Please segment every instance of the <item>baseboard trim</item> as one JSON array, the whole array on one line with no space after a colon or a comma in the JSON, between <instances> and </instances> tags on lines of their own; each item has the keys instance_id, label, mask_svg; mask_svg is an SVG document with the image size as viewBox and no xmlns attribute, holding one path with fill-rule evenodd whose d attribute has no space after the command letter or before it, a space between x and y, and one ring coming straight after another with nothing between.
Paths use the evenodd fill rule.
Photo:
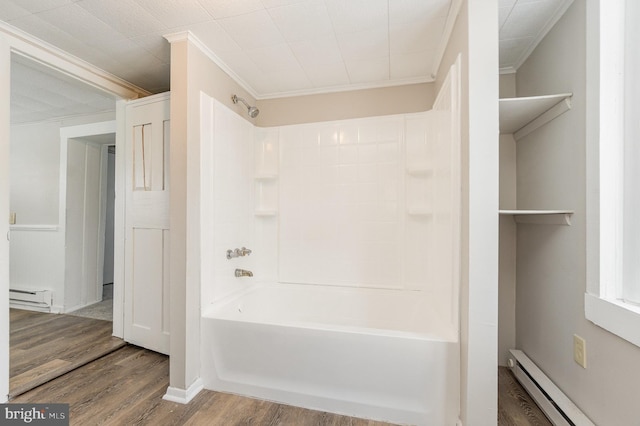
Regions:
<instances>
[{"instance_id":1,"label":"baseboard trim","mask_svg":"<svg viewBox=\"0 0 640 426\"><path fill-rule=\"evenodd\" d=\"M202 379L198 378L187 390L169 386L163 398L165 400L182 404L187 404L204 388Z\"/></svg>"}]
</instances>

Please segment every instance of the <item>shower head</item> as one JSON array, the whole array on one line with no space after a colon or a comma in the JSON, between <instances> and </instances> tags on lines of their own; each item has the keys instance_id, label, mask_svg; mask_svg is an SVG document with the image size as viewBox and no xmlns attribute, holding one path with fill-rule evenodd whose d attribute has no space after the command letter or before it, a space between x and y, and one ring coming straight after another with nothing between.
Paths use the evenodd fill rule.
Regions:
<instances>
[{"instance_id":1,"label":"shower head","mask_svg":"<svg viewBox=\"0 0 640 426\"><path fill-rule=\"evenodd\" d=\"M237 96L238 95L232 95L232 100L234 104L238 103L238 101L242 102L247 108L248 115L252 118L254 118L258 116L259 112L260 112L258 108L254 106L250 106L244 99Z\"/></svg>"}]
</instances>

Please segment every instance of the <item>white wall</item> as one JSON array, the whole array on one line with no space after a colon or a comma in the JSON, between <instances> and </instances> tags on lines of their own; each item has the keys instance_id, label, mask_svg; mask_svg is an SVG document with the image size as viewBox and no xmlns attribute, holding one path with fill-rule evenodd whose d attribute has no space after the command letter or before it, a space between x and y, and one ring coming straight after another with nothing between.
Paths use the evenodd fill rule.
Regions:
<instances>
[{"instance_id":1,"label":"white wall","mask_svg":"<svg viewBox=\"0 0 640 426\"><path fill-rule=\"evenodd\" d=\"M597 425L629 425L638 423L637 397L640 393L640 349L587 321L584 315L584 296L586 289L586 180L586 38L586 5L591 2L576 1L517 72L517 96L573 92L572 109L518 142L518 207L575 209L571 227L542 227L518 225L517 302L517 343L549 376ZM586 339L587 369L583 368L573 361L572 337L574 333Z\"/></svg>"},{"instance_id":2,"label":"white wall","mask_svg":"<svg viewBox=\"0 0 640 426\"><path fill-rule=\"evenodd\" d=\"M71 209L67 211L67 164L73 170L78 170L85 178L88 170L95 177L100 176L101 168L99 163L87 169L85 153L72 151L72 158L79 158L68 162L66 142L62 146L61 133L67 129L114 118L112 112L93 116L69 118L63 120L15 126L11 127L11 188L10 199L12 212L16 212L16 225L12 225L10 268L10 285L15 287L53 290L53 311L67 311L97 301L97 290L86 292L84 277L96 271L98 267L94 256L87 258L83 250L65 258L65 243L67 224L72 231L83 224L75 217L69 222L65 217L68 211L73 217L74 209L85 208L84 198L69 200ZM79 184L85 190L86 183L83 179ZM71 243L67 248L73 253L74 247ZM69 272L69 279L65 281L65 272ZM66 286L70 290L65 297ZM43 196L43 192L54 195ZM65 268L65 262L71 262Z\"/></svg>"},{"instance_id":3,"label":"white wall","mask_svg":"<svg viewBox=\"0 0 640 426\"><path fill-rule=\"evenodd\" d=\"M58 225L60 150L60 121L27 125L11 126L11 210L16 213L16 224L33 225Z\"/></svg>"},{"instance_id":4,"label":"white wall","mask_svg":"<svg viewBox=\"0 0 640 426\"><path fill-rule=\"evenodd\" d=\"M67 189L61 190L61 185L66 185L66 168L61 172L61 167L71 166L79 168L85 173L85 160L83 155L80 162L67 162L66 145L61 149L61 129L93 122L100 122L114 118L111 113L40 123L11 126L11 152L10 156L11 178L10 207L16 214L17 223L12 228L10 267L10 282L12 287L40 289L48 289L53 291L53 311L62 311L79 307L96 300L95 295L82 294L80 279L67 281L70 285L69 299L65 301L65 244ZM71 256L78 265L72 272L82 266L83 257ZM71 200L71 207L79 207L78 201ZM100 168L89 170L99 174ZM77 225L77 221L71 220L70 224Z\"/></svg>"},{"instance_id":5,"label":"white wall","mask_svg":"<svg viewBox=\"0 0 640 426\"><path fill-rule=\"evenodd\" d=\"M10 266L10 284L14 288L50 289L53 293L53 304L56 310L62 309L64 301L64 235L59 226L60 168L60 122L50 122L16 126L11 126L10 174L11 178L10 195L10 208L16 215L16 226L12 226L12 232Z\"/></svg>"}]
</instances>

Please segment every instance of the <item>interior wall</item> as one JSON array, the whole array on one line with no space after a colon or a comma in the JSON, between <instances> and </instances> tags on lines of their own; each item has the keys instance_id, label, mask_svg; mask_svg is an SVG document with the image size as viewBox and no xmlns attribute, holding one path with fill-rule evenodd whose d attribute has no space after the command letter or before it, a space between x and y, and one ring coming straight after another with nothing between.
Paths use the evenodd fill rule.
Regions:
<instances>
[{"instance_id":1,"label":"interior wall","mask_svg":"<svg viewBox=\"0 0 640 426\"><path fill-rule=\"evenodd\" d=\"M460 53L462 62L461 96L462 202L460 312L461 354L461 419L464 424L494 424L497 414L497 378L498 254L498 115L498 5L496 0L463 0L436 79L436 90L440 86L449 67Z\"/></svg>"},{"instance_id":2,"label":"interior wall","mask_svg":"<svg viewBox=\"0 0 640 426\"><path fill-rule=\"evenodd\" d=\"M586 146L586 2L574 2L565 15L549 33L518 71L517 78L518 96L573 92L572 109L518 142L518 202L520 208L555 208L575 210L571 226L547 227L518 225L517 300L517 345L597 424L637 424L637 396L640 392L640 369L634 368L640 360L640 348L586 321L584 313L584 296L586 289ZM586 339L587 369L583 368L573 361L573 333Z\"/></svg>"},{"instance_id":3,"label":"interior wall","mask_svg":"<svg viewBox=\"0 0 640 426\"><path fill-rule=\"evenodd\" d=\"M65 301L65 227L67 223L64 217L60 217L60 208L61 182L67 181L60 176L61 164L68 164L61 157L61 129L72 126L113 120L114 113L106 113L90 116L67 118L56 121L11 126L11 136L10 171L11 181L10 204L12 211L16 213L16 225L11 226L13 236L11 240L10 281L12 287L36 289L48 289L53 291L53 311L61 311L70 306ZM43 195L45 190L55 196ZM39 264L38 268L33 267L34 263Z\"/></svg>"},{"instance_id":4,"label":"interior wall","mask_svg":"<svg viewBox=\"0 0 640 426\"><path fill-rule=\"evenodd\" d=\"M256 102L261 112L257 119L256 124L262 127L297 124L312 122L326 121L422 112L430 109L435 98L435 83L422 83L417 84L320 94L260 100Z\"/></svg>"},{"instance_id":5,"label":"interior wall","mask_svg":"<svg viewBox=\"0 0 640 426\"><path fill-rule=\"evenodd\" d=\"M11 126L11 190L10 194L12 212L16 213L16 224L23 225L58 225L60 150L60 122L46 122L33 124Z\"/></svg>"}]
</instances>

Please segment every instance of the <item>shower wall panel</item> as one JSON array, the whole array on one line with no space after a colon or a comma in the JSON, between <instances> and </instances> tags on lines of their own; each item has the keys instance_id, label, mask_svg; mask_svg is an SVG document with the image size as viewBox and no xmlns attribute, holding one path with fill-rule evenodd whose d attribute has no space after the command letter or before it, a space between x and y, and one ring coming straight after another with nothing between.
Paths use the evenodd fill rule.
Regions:
<instances>
[{"instance_id":1,"label":"shower wall panel","mask_svg":"<svg viewBox=\"0 0 640 426\"><path fill-rule=\"evenodd\" d=\"M201 180L202 202L201 220L202 242L202 305L205 306L227 295L244 288L256 281L251 278L236 278L233 271L237 268L254 270L256 254L230 259L226 258L226 250L244 247L254 249L253 183L254 169L254 153L253 148L254 126L214 99L202 94L201 103L202 124L201 133L201 149L202 173Z\"/></svg>"},{"instance_id":2,"label":"shower wall panel","mask_svg":"<svg viewBox=\"0 0 640 426\"><path fill-rule=\"evenodd\" d=\"M404 120L402 116L393 116L282 127L280 131L281 160L279 178L280 187L279 208L280 221L279 240L279 281L296 283L398 288L402 286L404 199L403 191L404 147Z\"/></svg>"}]
</instances>

